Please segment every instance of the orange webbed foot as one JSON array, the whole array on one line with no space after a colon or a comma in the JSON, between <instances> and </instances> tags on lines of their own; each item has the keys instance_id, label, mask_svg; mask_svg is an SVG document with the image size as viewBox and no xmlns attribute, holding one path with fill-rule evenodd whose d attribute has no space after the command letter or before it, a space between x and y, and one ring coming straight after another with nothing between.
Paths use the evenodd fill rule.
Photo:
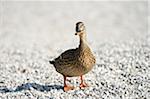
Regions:
<instances>
[{"instance_id":1,"label":"orange webbed foot","mask_svg":"<svg viewBox=\"0 0 150 99\"><path fill-rule=\"evenodd\" d=\"M81 88L79 89L82 89L86 87L89 87L88 84L84 83L81 83L79 87Z\"/></svg>"},{"instance_id":2,"label":"orange webbed foot","mask_svg":"<svg viewBox=\"0 0 150 99\"><path fill-rule=\"evenodd\" d=\"M86 88L84 87L89 87L83 80L83 76L81 74L80 78L81 80L80 87L79 85L80 89Z\"/></svg>"},{"instance_id":3,"label":"orange webbed foot","mask_svg":"<svg viewBox=\"0 0 150 99\"><path fill-rule=\"evenodd\" d=\"M64 86L64 91L66 92L70 90L72 90L76 87L72 86Z\"/></svg>"}]
</instances>

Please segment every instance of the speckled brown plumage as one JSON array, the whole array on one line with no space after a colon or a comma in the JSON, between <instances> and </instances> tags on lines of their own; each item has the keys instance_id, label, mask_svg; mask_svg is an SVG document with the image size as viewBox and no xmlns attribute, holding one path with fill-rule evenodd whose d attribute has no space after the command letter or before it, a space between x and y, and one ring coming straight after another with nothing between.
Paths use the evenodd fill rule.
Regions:
<instances>
[{"instance_id":1,"label":"speckled brown plumage","mask_svg":"<svg viewBox=\"0 0 150 99\"><path fill-rule=\"evenodd\" d=\"M56 69L56 71L62 74L63 76L68 77L81 76L89 72L95 64L96 61L94 55L93 55L91 50L88 45L86 38L85 26L84 26L83 22L78 22L76 25L76 33L77 31L76 35L79 35L80 41L79 47L75 49L70 49L64 52L57 58L52 61L50 61L51 65L52 63Z\"/></svg>"}]
</instances>

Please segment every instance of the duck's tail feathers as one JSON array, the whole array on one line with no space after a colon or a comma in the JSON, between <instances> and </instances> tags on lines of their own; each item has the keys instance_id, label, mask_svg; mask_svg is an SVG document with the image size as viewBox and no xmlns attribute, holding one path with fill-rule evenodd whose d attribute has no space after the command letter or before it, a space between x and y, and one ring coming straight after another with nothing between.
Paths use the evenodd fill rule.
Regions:
<instances>
[{"instance_id":1,"label":"duck's tail feathers","mask_svg":"<svg viewBox=\"0 0 150 99\"><path fill-rule=\"evenodd\" d=\"M50 64L54 64L56 62L53 61L49 61Z\"/></svg>"}]
</instances>

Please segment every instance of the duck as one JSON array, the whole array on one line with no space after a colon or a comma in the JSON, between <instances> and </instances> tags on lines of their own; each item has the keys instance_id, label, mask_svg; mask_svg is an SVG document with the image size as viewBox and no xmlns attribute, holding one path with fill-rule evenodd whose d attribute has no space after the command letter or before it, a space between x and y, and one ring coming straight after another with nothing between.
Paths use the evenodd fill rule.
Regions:
<instances>
[{"instance_id":1,"label":"duck","mask_svg":"<svg viewBox=\"0 0 150 99\"><path fill-rule=\"evenodd\" d=\"M80 89L87 87L88 87L88 84L84 82L83 75L87 74L90 70L91 71L94 66L96 62L95 56L94 55L92 51L89 46L89 45L87 41L87 36L85 26L83 22L78 22L76 23L76 29L75 27L76 32L75 35L79 36L79 45L78 47L74 49L70 49L65 51L59 56L53 60L49 61L49 63L53 65L58 73L62 74L64 79L64 85L63 90L66 91L72 90L76 87L73 86L69 86L66 82L67 81L67 77L80 77L81 82L79 88L80 86Z\"/></svg>"}]
</instances>

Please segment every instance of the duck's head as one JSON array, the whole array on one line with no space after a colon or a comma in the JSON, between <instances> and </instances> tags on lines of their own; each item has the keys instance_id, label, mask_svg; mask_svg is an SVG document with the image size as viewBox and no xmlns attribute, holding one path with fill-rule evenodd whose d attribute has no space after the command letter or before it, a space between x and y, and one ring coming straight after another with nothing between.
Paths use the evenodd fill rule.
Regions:
<instances>
[{"instance_id":1,"label":"duck's head","mask_svg":"<svg viewBox=\"0 0 150 99\"><path fill-rule=\"evenodd\" d=\"M77 22L76 25L76 31L75 35L79 35L79 36L85 33L85 27L83 22Z\"/></svg>"}]
</instances>

